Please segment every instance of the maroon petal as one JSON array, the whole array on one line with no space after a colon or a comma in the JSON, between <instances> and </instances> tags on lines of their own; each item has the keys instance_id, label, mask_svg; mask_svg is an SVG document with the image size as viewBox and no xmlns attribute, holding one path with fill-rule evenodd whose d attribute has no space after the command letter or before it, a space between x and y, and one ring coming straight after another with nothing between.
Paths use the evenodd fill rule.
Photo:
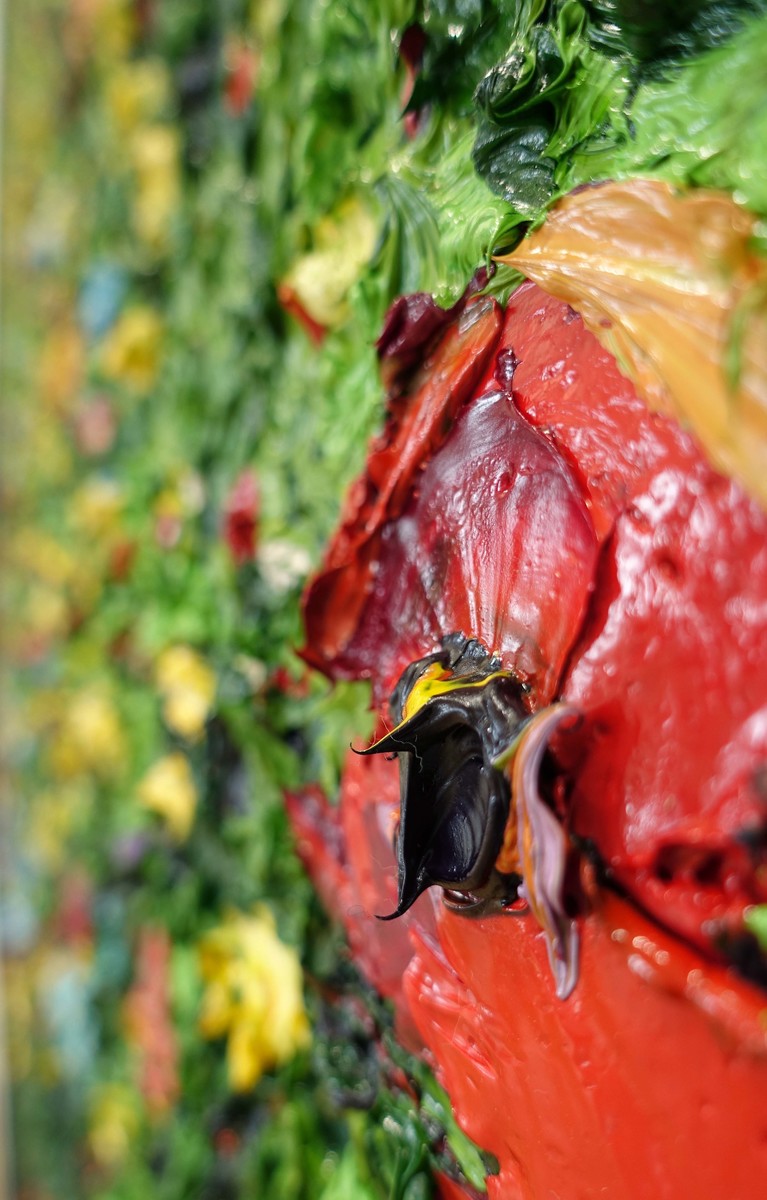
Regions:
<instances>
[{"instance_id":1,"label":"maroon petal","mask_svg":"<svg viewBox=\"0 0 767 1200\"><path fill-rule=\"evenodd\" d=\"M378 697L385 698L406 666L433 649L440 636L457 631L470 632L529 684L536 704L551 700L566 658L580 628L587 605L596 557L596 542L589 517L569 469L547 440L521 417L507 395L496 391L482 396L463 409L444 444L423 469L417 488L398 519L382 529L370 591L358 616L357 626L336 662L349 676L373 675Z\"/></svg>"},{"instance_id":2,"label":"maroon petal","mask_svg":"<svg viewBox=\"0 0 767 1200\"><path fill-rule=\"evenodd\" d=\"M524 880L519 894L526 899L545 933L550 964L555 979L557 996L564 1000L574 988L578 973L578 935L575 921L566 914L564 903L564 887L568 848L568 841L561 823L540 796L539 781L542 761L553 732L563 721L577 716L577 709L558 703L537 714L525 729L513 761L512 778L512 794L517 813L519 853Z\"/></svg>"},{"instance_id":3,"label":"maroon petal","mask_svg":"<svg viewBox=\"0 0 767 1200\"><path fill-rule=\"evenodd\" d=\"M501 323L501 312L493 300L479 298L470 302L449 327L426 362L406 400L390 411L386 429L372 446L365 472L355 483L346 498L341 525L330 546L323 569L303 597L307 644L302 654L307 662L334 678L348 678L355 671L344 663L345 648L354 636L376 574L380 532L384 523L398 517L411 491L418 470L443 440L462 404L470 397L497 341Z\"/></svg>"}]
</instances>

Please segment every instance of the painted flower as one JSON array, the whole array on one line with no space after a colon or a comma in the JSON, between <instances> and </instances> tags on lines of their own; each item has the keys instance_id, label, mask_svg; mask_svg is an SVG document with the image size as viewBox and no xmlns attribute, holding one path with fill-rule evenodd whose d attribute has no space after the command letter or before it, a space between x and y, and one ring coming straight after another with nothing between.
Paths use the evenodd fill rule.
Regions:
<instances>
[{"instance_id":1,"label":"painted flower","mask_svg":"<svg viewBox=\"0 0 767 1200\"><path fill-rule=\"evenodd\" d=\"M242 116L247 110L250 104L257 84L260 65L260 57L256 49L240 38L232 38L227 45L225 51L226 78L224 90L224 98L227 109L234 116Z\"/></svg>"},{"instance_id":2,"label":"painted flower","mask_svg":"<svg viewBox=\"0 0 767 1200\"><path fill-rule=\"evenodd\" d=\"M253 1088L264 1072L287 1061L309 1042L309 1028L303 1002L301 966L296 951L279 940L271 912L263 907L251 915L236 912L230 913L223 923L206 934L200 943L200 969L206 986L200 1016L200 1030L207 1039L227 1037L227 1061L230 1086L236 1091L246 1091Z\"/></svg>"},{"instance_id":3,"label":"painted flower","mask_svg":"<svg viewBox=\"0 0 767 1200\"><path fill-rule=\"evenodd\" d=\"M90 1151L97 1163L104 1169L115 1170L127 1157L139 1127L139 1119L137 1099L132 1089L120 1083L108 1083L97 1086L91 1096L87 1140Z\"/></svg>"},{"instance_id":4,"label":"painted flower","mask_svg":"<svg viewBox=\"0 0 767 1200\"><path fill-rule=\"evenodd\" d=\"M745 980L765 977L755 934L767 884L763 762L767 761L767 626L767 516L738 483L716 474L700 446L670 418L651 412L572 308L527 283L514 292L504 314L491 299L467 297L442 318L422 297L399 302L378 345L390 400L387 421L348 497L322 569L305 591L306 660L333 679L370 679L380 724L373 745L349 755L338 808L313 787L288 800L299 849L329 907L345 925L356 959L370 980L395 1002L400 1026L435 1055L463 1128L502 1164L487 1193L498 1197L522 1190L544 1195L576 1176L617 1194L639 1162L633 1150L650 1136L667 1144L661 1161L671 1163L675 1136L664 1127L670 1078L680 1080L679 1107L731 1074L735 1044L742 1068L737 1119L713 1101L704 1152L679 1160L674 1187L709 1193L711 1164L732 1163L734 1145L759 1143L758 1108L764 1084L764 995ZM631 1107L630 1139L603 1155L603 1113L624 1114ZM647 1042L661 1039L663 1058L645 1062ZM543 1139L558 1147L554 1157L529 1153ZM561 250L562 273L572 277L574 260ZM515 1120L497 1122L499 1103Z\"/></svg>"},{"instance_id":5,"label":"painted flower","mask_svg":"<svg viewBox=\"0 0 767 1200\"><path fill-rule=\"evenodd\" d=\"M201 736L212 707L216 692L216 675L197 651L186 645L177 645L166 648L158 657L155 670L155 678L162 700L163 719L170 729L190 741L195 741Z\"/></svg>"},{"instance_id":6,"label":"painted flower","mask_svg":"<svg viewBox=\"0 0 767 1200\"><path fill-rule=\"evenodd\" d=\"M246 468L237 476L226 499L224 508L223 533L235 564L239 566L255 557L257 540L257 531L260 503L259 489L257 476L252 469Z\"/></svg>"},{"instance_id":7,"label":"painted flower","mask_svg":"<svg viewBox=\"0 0 767 1200\"><path fill-rule=\"evenodd\" d=\"M113 778L123 770L127 759L127 749L124 731L118 711L109 693L98 684L93 684L64 699L59 720L47 749L47 755L51 771L57 780L69 780L88 773L103 778Z\"/></svg>"},{"instance_id":8,"label":"painted flower","mask_svg":"<svg viewBox=\"0 0 767 1200\"><path fill-rule=\"evenodd\" d=\"M85 344L82 334L74 324L63 323L53 326L42 345L38 368L38 376L41 397L45 406L58 413L69 414L77 401L85 370Z\"/></svg>"},{"instance_id":9,"label":"painted flower","mask_svg":"<svg viewBox=\"0 0 767 1200\"><path fill-rule=\"evenodd\" d=\"M58 587L64 587L72 576L76 568L74 557L70 549L37 525L25 525L15 531L7 544L8 561L15 569Z\"/></svg>"},{"instance_id":10,"label":"painted flower","mask_svg":"<svg viewBox=\"0 0 767 1200\"><path fill-rule=\"evenodd\" d=\"M112 405L106 396L96 396L83 403L73 415L73 425L77 446L81 454L87 457L99 457L108 453L114 444L117 433L117 417Z\"/></svg>"},{"instance_id":11,"label":"painted flower","mask_svg":"<svg viewBox=\"0 0 767 1200\"><path fill-rule=\"evenodd\" d=\"M32 800L28 830L29 845L32 855L40 861L50 874L57 872L66 864L69 854L69 840L74 829L82 828L90 813L90 797L88 789L74 781L69 783L37 793Z\"/></svg>"},{"instance_id":12,"label":"painted flower","mask_svg":"<svg viewBox=\"0 0 767 1200\"><path fill-rule=\"evenodd\" d=\"M184 508L182 500L177 488L170 486L163 489L156 497L152 505L152 511L154 518L154 533L157 544L162 548L168 550L173 548L180 540L183 528Z\"/></svg>"},{"instance_id":13,"label":"painted flower","mask_svg":"<svg viewBox=\"0 0 767 1200\"><path fill-rule=\"evenodd\" d=\"M171 94L171 87L166 64L160 59L144 58L122 62L110 72L106 85L106 103L118 135L124 137L131 134L142 124L159 116L167 105Z\"/></svg>"},{"instance_id":14,"label":"painted flower","mask_svg":"<svg viewBox=\"0 0 767 1200\"><path fill-rule=\"evenodd\" d=\"M153 250L162 250L166 244L172 220L180 203L180 139L178 131L170 125L152 124L138 128L131 139L130 151L135 183L133 202L133 225L140 239Z\"/></svg>"},{"instance_id":15,"label":"painted flower","mask_svg":"<svg viewBox=\"0 0 767 1200\"><path fill-rule=\"evenodd\" d=\"M154 528L155 541L164 549L171 549L178 543L182 535L185 519L199 515L204 507L206 495L204 482L197 472L188 468L171 472L167 482L155 498L152 505L152 512L155 519Z\"/></svg>"},{"instance_id":16,"label":"painted flower","mask_svg":"<svg viewBox=\"0 0 767 1200\"><path fill-rule=\"evenodd\" d=\"M96 60L107 69L111 70L129 55L137 31L136 18L136 5L130 0L100 0L96 3L81 0L70 6L74 20L73 40L79 36L87 39L87 44L91 44ZM81 54L83 47L78 47Z\"/></svg>"},{"instance_id":17,"label":"painted flower","mask_svg":"<svg viewBox=\"0 0 767 1200\"><path fill-rule=\"evenodd\" d=\"M143 394L151 390L157 375L161 359L163 327L160 317L153 309L144 305L134 305L125 309L101 344L100 353L100 363L102 371L107 378L124 385L133 391Z\"/></svg>"},{"instance_id":18,"label":"painted flower","mask_svg":"<svg viewBox=\"0 0 767 1200\"><path fill-rule=\"evenodd\" d=\"M359 200L351 198L330 215L319 222L313 233L313 248L295 261L280 284L278 294L281 304L304 322L315 338L321 337L322 331L342 325L348 315L348 293L366 263L372 256L378 231L374 218Z\"/></svg>"},{"instance_id":19,"label":"painted flower","mask_svg":"<svg viewBox=\"0 0 767 1200\"><path fill-rule=\"evenodd\" d=\"M305 578L310 566L310 558L306 549L286 539L274 538L263 542L259 550L259 566L262 576L270 589L277 594L286 592L300 584Z\"/></svg>"},{"instance_id":20,"label":"painted flower","mask_svg":"<svg viewBox=\"0 0 767 1200\"><path fill-rule=\"evenodd\" d=\"M120 486L114 480L100 476L92 476L79 486L69 501L69 518L73 527L90 539L106 539L119 528L124 501Z\"/></svg>"},{"instance_id":21,"label":"painted flower","mask_svg":"<svg viewBox=\"0 0 767 1200\"><path fill-rule=\"evenodd\" d=\"M740 834L763 826L763 804L753 774L767 752L762 673L752 669L767 649L762 623L735 625L721 615L734 605L754 613L767 586L767 518L737 485L723 486L696 445L671 422L651 414L567 307L527 283L512 296L502 328L491 301L472 301L440 337L371 453L366 474L351 491L342 526L306 596L307 660L335 678L372 677L377 703L382 706L409 665L432 653L440 639L459 632L476 638L522 684L531 713L559 699L583 712L583 725L572 746L579 768L561 779L568 792L567 822L578 835L592 840L623 885L662 919L712 952L712 931L742 918L743 907L760 899L763 875L748 859ZM453 398L451 391L474 359L476 378ZM673 804L664 763L676 762ZM735 686L731 676L744 661L751 665Z\"/></svg>"},{"instance_id":22,"label":"painted flower","mask_svg":"<svg viewBox=\"0 0 767 1200\"><path fill-rule=\"evenodd\" d=\"M67 546L41 528L31 525L25 525L14 532L7 545L8 562L22 591L23 603L14 606L7 619L8 644L19 658L34 661L46 653L51 643L65 637L71 625L71 610L69 598L81 571L81 565Z\"/></svg>"},{"instance_id":23,"label":"painted flower","mask_svg":"<svg viewBox=\"0 0 767 1200\"><path fill-rule=\"evenodd\" d=\"M197 804L197 791L190 765L186 757L181 752L174 752L163 757L153 764L140 781L137 789L139 801L144 808L158 815L163 821L171 837L179 843L185 841L189 835L194 820Z\"/></svg>"},{"instance_id":24,"label":"painted flower","mask_svg":"<svg viewBox=\"0 0 767 1200\"><path fill-rule=\"evenodd\" d=\"M23 612L10 615L8 628L10 645L20 660L36 661L46 654L51 644L65 637L69 630L71 616L66 597L60 590L35 582L25 589Z\"/></svg>"},{"instance_id":25,"label":"painted flower","mask_svg":"<svg viewBox=\"0 0 767 1200\"><path fill-rule=\"evenodd\" d=\"M133 984L124 1001L123 1014L129 1038L138 1055L138 1070L140 1091L152 1116L159 1117L171 1108L179 1092L177 1048L170 1001L170 972L171 942L165 929L143 926L139 932L135 956L135 976Z\"/></svg>"}]
</instances>

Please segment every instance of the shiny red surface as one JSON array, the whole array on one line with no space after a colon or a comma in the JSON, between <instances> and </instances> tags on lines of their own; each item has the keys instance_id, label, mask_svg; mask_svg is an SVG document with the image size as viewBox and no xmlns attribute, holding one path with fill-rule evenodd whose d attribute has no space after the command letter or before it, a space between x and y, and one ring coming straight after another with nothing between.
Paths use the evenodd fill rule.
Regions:
<instances>
[{"instance_id":1,"label":"shiny red surface","mask_svg":"<svg viewBox=\"0 0 767 1200\"><path fill-rule=\"evenodd\" d=\"M435 1172L435 1182L437 1186L437 1195L440 1200L476 1200L477 1194L475 1190L468 1190L445 1175L439 1172Z\"/></svg>"},{"instance_id":2,"label":"shiny red surface","mask_svg":"<svg viewBox=\"0 0 767 1200\"><path fill-rule=\"evenodd\" d=\"M402 921L381 923L373 915L391 907L396 881L386 835L399 794L396 763L350 755L339 807L326 806L333 832L317 822L316 796L293 797L291 807L301 853L328 906L345 925L357 963L372 982L395 1003L399 1031L411 1047L428 1046L464 1131L500 1161L500 1175L487 1181L490 1200L538 1200L545 1195L577 1200L606 1196L629 1200L674 1200L688 1195L700 1200L759 1200L767 1167L767 998L727 970L707 961L609 891L593 894L593 911L581 921L581 973L575 992L565 1003L556 999L542 931L532 917L493 916L473 920L445 909L436 895L423 895ZM462 1194L448 1183L449 1200Z\"/></svg>"},{"instance_id":3,"label":"shiny red surface","mask_svg":"<svg viewBox=\"0 0 767 1200\"><path fill-rule=\"evenodd\" d=\"M583 710L584 734L571 797L573 828L593 840L622 883L659 919L702 944L709 942L707 922L737 917L745 904L767 899L767 871L757 869L735 837L744 830L759 829L767 814L767 798L756 774L767 761L767 516L736 484L721 477L708 464L696 443L671 420L649 412L611 359L566 308L527 283L515 294L509 307L502 343L511 342L519 362L514 378L514 399L519 408L548 434L579 475L602 547L590 613L559 694Z\"/></svg>"},{"instance_id":4,"label":"shiny red surface","mask_svg":"<svg viewBox=\"0 0 767 1200\"><path fill-rule=\"evenodd\" d=\"M487 1180L490 1200L533 1200L554 1195L569 1200L605 1196L631 1200L723 1199L755 1200L763 1195L767 1155L767 1114L764 1103L767 1064L764 1029L757 1017L763 998L713 969L712 993L732 987L748 1014L751 1031L761 1031L760 1053L745 1052L733 1030L706 1014L706 998L699 1004L666 981L653 956L683 959L675 975L687 981L703 974L697 958L668 939L626 905L614 901L583 922L582 974L576 991L567 1003L556 1001L548 978L543 938L530 919L488 918L473 925L444 909L440 921L440 952L427 942L420 946L407 973L406 988L418 1026L440 1063L441 1076L466 1132L501 1161L501 1176Z\"/></svg>"},{"instance_id":5,"label":"shiny red surface","mask_svg":"<svg viewBox=\"0 0 767 1200\"><path fill-rule=\"evenodd\" d=\"M410 1027L410 1012L402 997L403 973L413 953L408 931L416 919L422 931L435 938L436 932L429 898L421 897L404 917L396 921L379 921L376 916L393 911L397 901L397 871L392 849L392 837L399 801L398 763L385 758L364 758L351 751L347 755L339 806L330 805L320 788L310 788L286 798L299 852L328 911L344 925L356 964L378 991L395 1002L400 1020Z\"/></svg>"},{"instance_id":6,"label":"shiny red surface","mask_svg":"<svg viewBox=\"0 0 767 1200\"><path fill-rule=\"evenodd\" d=\"M254 471L246 467L236 478L225 501L222 528L223 534L234 562L238 566L253 559L256 553L260 504L260 497L258 480Z\"/></svg>"},{"instance_id":7,"label":"shiny red surface","mask_svg":"<svg viewBox=\"0 0 767 1200\"><path fill-rule=\"evenodd\" d=\"M584 618L596 561L596 542L587 511L566 464L543 437L522 418L506 395L495 390L479 396L463 408L441 450L423 467L416 491L398 519L383 529L372 591L357 628L353 646L374 667L386 695L406 666L424 653L448 630L468 631L499 653L505 665L531 685L535 702L551 700L566 658ZM382 655L382 647L396 648L396 653Z\"/></svg>"},{"instance_id":8,"label":"shiny red surface","mask_svg":"<svg viewBox=\"0 0 767 1200\"><path fill-rule=\"evenodd\" d=\"M374 662L368 645L360 645L356 634L377 575L383 526L399 517L425 459L439 447L450 428L457 412L471 395L496 344L502 321L501 311L493 301L473 300L455 317L428 356L407 397L392 402L385 430L371 447L366 468L346 498L339 529L331 543L323 570L310 585L305 598L306 647L303 652L306 661L336 678L391 677L401 671L402 650L395 641L379 643Z\"/></svg>"},{"instance_id":9,"label":"shiny red surface","mask_svg":"<svg viewBox=\"0 0 767 1200\"><path fill-rule=\"evenodd\" d=\"M531 917L468 918L443 909L438 897L423 897L402 924L371 922L369 913L391 911L395 880L390 835L398 800L396 764L352 758L334 827L343 858L343 882L330 886L363 969L395 1002L402 1028L415 1026L434 1057L464 1129L501 1162L501 1176L488 1182L490 1199L606 1197L634 1200L762 1196L767 1165L767 997L722 964L719 935L739 925L745 905L767 899L767 517L736 484L714 473L696 442L672 421L650 413L574 312L528 283L516 292L482 367L447 427L432 418L440 409L438 390L430 393L428 423L398 415L352 495L323 572L307 594L308 658L332 677L371 677L380 706L401 670L454 630L480 638L527 681L533 708L559 697L581 710L581 724L555 742L558 810L571 834L588 841L626 898L591 884L579 919L581 977L567 1002L556 1000L541 929ZM304 809L297 819L308 863L319 885L332 857Z\"/></svg>"}]
</instances>

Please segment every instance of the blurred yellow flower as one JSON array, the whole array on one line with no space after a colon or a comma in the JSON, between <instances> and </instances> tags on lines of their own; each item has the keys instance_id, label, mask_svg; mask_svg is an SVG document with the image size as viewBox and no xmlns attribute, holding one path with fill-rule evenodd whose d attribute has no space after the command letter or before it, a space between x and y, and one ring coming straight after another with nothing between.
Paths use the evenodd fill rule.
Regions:
<instances>
[{"instance_id":1,"label":"blurred yellow flower","mask_svg":"<svg viewBox=\"0 0 767 1200\"><path fill-rule=\"evenodd\" d=\"M98 685L94 684L71 696L64 704L60 722L48 747L49 766L56 779L65 780L89 773L106 778L112 777L120 772L125 765L126 751L124 735L119 716L109 695Z\"/></svg>"},{"instance_id":2,"label":"blurred yellow flower","mask_svg":"<svg viewBox=\"0 0 767 1200\"><path fill-rule=\"evenodd\" d=\"M159 315L148 306L135 305L125 309L102 343L101 354L101 367L106 376L139 392L144 393L150 390L155 381L159 367L162 344L163 326Z\"/></svg>"},{"instance_id":3,"label":"blurred yellow flower","mask_svg":"<svg viewBox=\"0 0 767 1200\"><path fill-rule=\"evenodd\" d=\"M49 872L55 872L64 865L69 853L68 840L74 828L80 825L88 812L91 795L86 786L70 784L60 788L39 793L32 801L28 826L28 840L33 854Z\"/></svg>"},{"instance_id":4,"label":"blurred yellow flower","mask_svg":"<svg viewBox=\"0 0 767 1200\"><path fill-rule=\"evenodd\" d=\"M19 613L17 627L13 630L14 634L18 633L24 641L31 638L34 642L44 644L62 637L69 631L70 615L66 597L59 591L46 584L36 583L29 587L26 594L23 612Z\"/></svg>"},{"instance_id":5,"label":"blurred yellow flower","mask_svg":"<svg viewBox=\"0 0 767 1200\"><path fill-rule=\"evenodd\" d=\"M103 1168L112 1169L120 1165L127 1156L139 1125L135 1093L125 1085L113 1083L102 1085L95 1089L91 1099L87 1139L90 1150L97 1163Z\"/></svg>"},{"instance_id":6,"label":"blurred yellow flower","mask_svg":"<svg viewBox=\"0 0 767 1200\"><path fill-rule=\"evenodd\" d=\"M211 1039L228 1035L227 1062L230 1086L236 1091L245 1091L254 1087L264 1071L289 1060L297 1050L308 1044L310 1038L309 1027L303 1002L301 968L296 951L282 943L277 935L272 915L267 908L260 908L252 915L234 912L201 939L199 949L201 974L206 984L199 1020L202 1036Z\"/></svg>"},{"instance_id":7,"label":"blurred yellow flower","mask_svg":"<svg viewBox=\"0 0 767 1200\"><path fill-rule=\"evenodd\" d=\"M91 476L73 494L69 503L69 516L72 526L89 538L103 539L118 528L123 506L123 499L120 488L117 483L99 476Z\"/></svg>"},{"instance_id":8,"label":"blurred yellow flower","mask_svg":"<svg viewBox=\"0 0 767 1200\"><path fill-rule=\"evenodd\" d=\"M133 224L139 238L152 249L161 250L166 242L172 218L178 208L180 197L180 143L178 131L171 126L157 123L138 127L131 140L130 151L136 187L133 203Z\"/></svg>"},{"instance_id":9,"label":"blurred yellow flower","mask_svg":"<svg viewBox=\"0 0 767 1200\"><path fill-rule=\"evenodd\" d=\"M155 674L157 686L163 701L162 709L164 721L171 730L191 741L197 740L201 736L215 697L216 689L216 677L213 671L199 654L188 645L170 646L159 655L156 665Z\"/></svg>"},{"instance_id":10,"label":"blurred yellow flower","mask_svg":"<svg viewBox=\"0 0 767 1200\"><path fill-rule=\"evenodd\" d=\"M185 514L183 499L177 487L170 486L163 489L156 497L153 503L152 510L155 517L170 519L181 519Z\"/></svg>"},{"instance_id":11,"label":"blurred yellow flower","mask_svg":"<svg viewBox=\"0 0 767 1200\"><path fill-rule=\"evenodd\" d=\"M110 74L106 86L106 98L107 106L117 131L122 137L131 134L141 123L159 117L168 103L171 92L168 70L164 62L157 58L145 58L138 60L128 60L115 67Z\"/></svg>"},{"instance_id":12,"label":"blurred yellow flower","mask_svg":"<svg viewBox=\"0 0 767 1200\"><path fill-rule=\"evenodd\" d=\"M31 477L30 471L24 481L25 492L29 496L35 494L36 489L43 485L48 487L67 484L72 477L74 462L71 445L64 432L63 423L40 419L39 410L30 409L29 418L25 423L26 445L26 460L29 465L34 465L34 471L38 478Z\"/></svg>"},{"instance_id":13,"label":"blurred yellow flower","mask_svg":"<svg viewBox=\"0 0 767 1200\"><path fill-rule=\"evenodd\" d=\"M43 530L33 525L28 525L17 529L9 540L7 561L10 567L19 571L26 575L32 575L44 582L57 587L63 587L68 583L76 569L76 563L73 554L55 538Z\"/></svg>"},{"instance_id":14,"label":"blurred yellow flower","mask_svg":"<svg viewBox=\"0 0 767 1200\"><path fill-rule=\"evenodd\" d=\"M6 1042L11 1078L21 1080L31 1073L33 1065L35 1041L32 1035L35 1021L34 991L35 987L35 960L29 956L15 956L11 954L4 958L2 980L4 992L5 1017L13 1034Z\"/></svg>"},{"instance_id":15,"label":"blurred yellow flower","mask_svg":"<svg viewBox=\"0 0 767 1200\"><path fill-rule=\"evenodd\" d=\"M52 328L48 334L41 349L38 368L38 377L41 397L44 404L59 413L66 414L70 412L78 399L85 366L85 347L82 335L74 325L62 324Z\"/></svg>"},{"instance_id":16,"label":"blurred yellow flower","mask_svg":"<svg viewBox=\"0 0 767 1200\"><path fill-rule=\"evenodd\" d=\"M186 757L181 752L174 752L158 760L143 777L138 786L138 796L142 805L163 819L172 837L179 842L186 840L192 827L197 803L197 793L191 769Z\"/></svg>"},{"instance_id":17,"label":"blurred yellow flower","mask_svg":"<svg viewBox=\"0 0 767 1200\"><path fill-rule=\"evenodd\" d=\"M249 15L250 22L258 38L268 45L276 35L280 24L284 18L286 7L286 0L251 0Z\"/></svg>"},{"instance_id":18,"label":"blurred yellow flower","mask_svg":"<svg viewBox=\"0 0 767 1200\"><path fill-rule=\"evenodd\" d=\"M331 328L342 324L348 314L347 293L374 252L377 235L377 224L370 212L355 198L345 202L330 216L319 222L313 233L314 249L296 260L283 281L284 288L294 297L313 320L322 326Z\"/></svg>"},{"instance_id":19,"label":"blurred yellow flower","mask_svg":"<svg viewBox=\"0 0 767 1200\"><path fill-rule=\"evenodd\" d=\"M80 4L95 9L92 16L94 38L93 51L95 58L111 70L116 62L127 57L130 52L137 33L136 7L135 0L80 0Z\"/></svg>"}]
</instances>

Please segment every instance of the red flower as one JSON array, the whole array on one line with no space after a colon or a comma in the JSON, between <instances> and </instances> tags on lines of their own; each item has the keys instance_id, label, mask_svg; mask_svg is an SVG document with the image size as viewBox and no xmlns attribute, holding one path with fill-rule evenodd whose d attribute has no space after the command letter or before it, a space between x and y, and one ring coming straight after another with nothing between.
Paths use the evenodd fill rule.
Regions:
<instances>
[{"instance_id":1,"label":"red flower","mask_svg":"<svg viewBox=\"0 0 767 1200\"><path fill-rule=\"evenodd\" d=\"M230 491L225 505L224 516L224 536L236 565L239 566L255 557L257 541L257 528L260 504L258 482L255 472L247 467L239 474Z\"/></svg>"},{"instance_id":2,"label":"red flower","mask_svg":"<svg viewBox=\"0 0 767 1200\"><path fill-rule=\"evenodd\" d=\"M247 110L251 102L257 82L259 69L259 57L255 50L244 42L234 40L228 48L226 59L225 103L230 113L237 117L242 116Z\"/></svg>"},{"instance_id":3,"label":"red flower","mask_svg":"<svg viewBox=\"0 0 767 1200\"><path fill-rule=\"evenodd\" d=\"M124 1002L124 1016L130 1040L138 1054L139 1087L154 1118L165 1114L174 1104L179 1092L177 1049L170 1004L170 966L171 946L166 931L144 925L140 930L136 949L134 982Z\"/></svg>"},{"instance_id":4,"label":"red flower","mask_svg":"<svg viewBox=\"0 0 767 1200\"><path fill-rule=\"evenodd\" d=\"M284 311L296 319L316 346L321 345L327 333L327 328L312 317L302 303L295 289L289 284L282 282L277 286L277 298Z\"/></svg>"},{"instance_id":5,"label":"red flower","mask_svg":"<svg viewBox=\"0 0 767 1200\"><path fill-rule=\"evenodd\" d=\"M403 123L408 138L412 139L417 135L421 118L421 111L405 111L411 99L421 67L427 39L423 29L416 23L405 28L400 42L399 53L406 69L406 76L400 98L400 103L403 110Z\"/></svg>"},{"instance_id":6,"label":"red flower","mask_svg":"<svg viewBox=\"0 0 767 1200\"><path fill-rule=\"evenodd\" d=\"M767 760L767 517L741 489L712 471L695 442L672 421L650 413L573 312L528 283L512 299L499 340L491 302L474 300L442 337L404 404L399 402L350 495L323 570L306 592L307 660L334 678L372 677L377 702L382 705L407 665L432 651L440 637L458 631L479 639L527 686L535 709L558 697L577 706L584 718L569 779L571 825L580 837L591 839L622 884L663 920L710 950L710 921L734 917L767 894L740 835L756 838L766 818L758 768ZM473 386L491 351L493 361L478 388Z\"/></svg>"},{"instance_id":7,"label":"red flower","mask_svg":"<svg viewBox=\"0 0 767 1200\"><path fill-rule=\"evenodd\" d=\"M578 728L555 734L547 717L520 726L527 750L516 752L502 871L521 874L531 916L467 918L423 896L407 915L409 947L367 916L392 913L396 863L382 848L400 797L394 764L365 757L351 763L340 806L317 823L307 806L292 806L310 867L336 898L364 970L418 1028L434 1055L466 1131L499 1158L502 1175L489 1182L489 1196L571 1194L573 1178L584 1191L641 1199L654 1194L757 1197L765 1153L758 1116L767 1075L767 1034L758 1018L764 997L722 965L737 946L746 906L767 899L765 764L767 752L767 516L741 489L712 470L698 445L671 420L651 413L572 310L527 283L514 294L504 318L492 301L468 298L445 327L431 330L410 384L392 388L388 422L348 500L322 570L306 592L307 660L334 679L370 678L381 714L400 676L394 717L406 730L434 697L468 685L448 669L440 640L460 632L497 656L487 668L516 681L531 715L560 700L581 713ZM550 955L572 918L581 948L579 980L567 1004L556 999L539 928L546 930ZM547 860L543 842L557 827L570 849ZM693 1114L698 1136L680 1136L680 1126ZM543 728L555 752L544 760ZM473 735L461 732L469 763Z\"/></svg>"}]
</instances>

